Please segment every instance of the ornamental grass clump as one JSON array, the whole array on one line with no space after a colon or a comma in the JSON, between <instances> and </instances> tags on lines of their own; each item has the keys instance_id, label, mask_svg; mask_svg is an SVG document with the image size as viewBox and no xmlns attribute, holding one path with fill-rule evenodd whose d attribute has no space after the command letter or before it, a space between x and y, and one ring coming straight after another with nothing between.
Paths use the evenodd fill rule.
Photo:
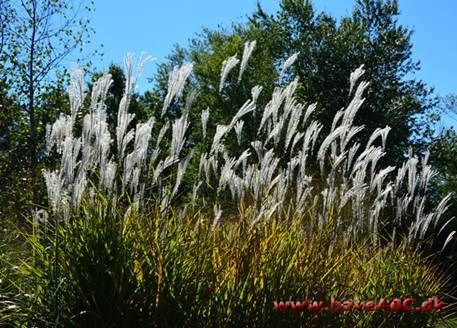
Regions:
<instances>
[{"instance_id":1,"label":"ornamental grass clump","mask_svg":"<svg viewBox=\"0 0 457 328\"><path fill-rule=\"evenodd\" d=\"M430 227L437 227L443 214L449 206L450 196L443 198L434 211L426 210L429 185L436 173L428 163L428 153L421 160L411 152L402 167L381 166L390 127L375 129L367 141L357 137L365 126L354 126L354 119L364 102L363 94L370 84L360 80L364 73L363 65L350 75L350 100L347 106L336 113L328 134L323 136L323 125L311 118L318 104L302 105L293 96L299 84L299 77L284 86L277 86L265 108L258 108L257 100L261 87L253 86L252 99L247 99L228 124L210 123L217 127L213 136L208 135L207 126L211 118L211 107L201 113L201 136L209 140L207 148L202 150L199 158L193 158L194 150L188 147L191 122L188 113L196 93L191 92L185 105L174 121L157 126L154 119L131 126L134 116L128 110L134 84L147 59L141 58L134 76L133 56L126 56L127 83L119 108L115 136L111 135L108 127L105 100L111 81L110 75L103 75L93 87L90 104L86 114L81 116L85 89L82 72L78 69L74 72L69 92L71 106L69 115L62 115L47 131L47 149L61 155L61 167L54 171L44 171L50 206L58 218L68 219L84 197L91 198L94 194L94 187L116 204L120 202L141 211L145 201L160 209L161 213L198 208L213 212L215 207L231 216L239 216L243 206L252 227L270 220L293 220L304 215L308 220L303 228L309 231L320 231L327 222L334 221L335 234L356 238L369 236L374 244L379 242L379 232L387 229L394 243L398 232L406 233L410 242L424 239ZM168 89L160 116L162 117L172 103L183 94L186 81L192 72L192 63L174 68L170 75ZM253 117L256 113L261 117L254 140L250 140L250 147L230 152L225 143L231 138L241 145L244 126L255 124ZM237 79L241 78L256 45L254 41L246 43ZM232 57L223 62L219 87L223 87L237 61ZM182 189L181 183L190 164L199 168L199 173L193 177L193 188ZM294 54L284 64L282 72L292 65L298 54ZM78 118L82 123L82 129L75 128ZM452 240L452 232L443 247ZM155 146L150 145L152 139L156 140ZM215 221L219 222L219 215L215 215ZM169 146L164 149L164 139Z\"/></svg>"},{"instance_id":2,"label":"ornamental grass clump","mask_svg":"<svg viewBox=\"0 0 457 328\"><path fill-rule=\"evenodd\" d=\"M354 125L354 120L363 103L369 83L361 80L364 70L362 65L350 75L349 103L335 115L328 134L321 123L313 119L318 104L301 104L294 95L300 83L299 77L286 81L284 74L298 57L299 52L286 60L279 74L281 78L266 106L259 106L258 99L263 86L252 86L251 99L247 99L229 122L218 123L212 120L212 109L208 108L196 116L189 115L197 90L186 90L186 81L191 77L192 63L172 69L163 106L156 116L133 126L134 114L128 112L134 86L147 60L143 56L136 67L132 55L125 59L126 84L114 128L108 125L105 100L112 81L108 73L93 85L88 108L84 108L86 90L82 70L74 71L69 89L70 111L47 128L47 150L60 156L61 162L57 169L43 171L49 202L48 213L32 234L27 235L33 254L21 264L16 276L24 281L19 293L34 295L22 306L36 326L58 325L95 326L275 326L287 323L307 323L311 325L375 325L408 322L423 326L431 324L440 314L395 312L313 313L279 313L273 310L273 301L302 300L372 300L414 297L420 300L443 295L445 280L422 255L417 247L432 229L442 226L441 218L449 206L450 196L444 197L433 211L427 205L429 185L435 174L428 162L428 154L419 159L411 151L402 167L381 166L390 127L379 127L366 141L358 137L365 127ZM239 63L238 83L255 53L256 42L245 44L241 60L235 54L222 63L220 83L213 88L222 92L227 81L237 77L232 74ZM205 141L193 148L195 134ZM173 104L173 120L165 115ZM177 108L186 92L187 96L181 109ZM442 247L453 241L451 233Z\"/></svg>"}]
</instances>

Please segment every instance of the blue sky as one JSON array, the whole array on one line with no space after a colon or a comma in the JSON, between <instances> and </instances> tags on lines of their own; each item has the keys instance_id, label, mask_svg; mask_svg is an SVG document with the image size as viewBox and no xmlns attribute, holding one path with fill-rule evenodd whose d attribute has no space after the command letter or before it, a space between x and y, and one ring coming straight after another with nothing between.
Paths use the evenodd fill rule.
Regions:
<instances>
[{"instance_id":1,"label":"blue sky","mask_svg":"<svg viewBox=\"0 0 457 328\"><path fill-rule=\"evenodd\" d=\"M94 62L99 69L106 69L111 62L121 63L125 53L130 52L137 54L144 52L158 59L147 66L139 87L142 91L149 87L145 79L153 74L156 64L163 61L175 43L186 45L188 40L204 27L216 28L218 25L229 26L232 21L243 22L248 14L252 13L256 6L256 0L138 0L120 1L96 0L96 10L92 20L96 33L92 41L93 45L103 44L105 56L103 60ZM457 92L457 26L455 15L457 11L457 0L424 1L412 0L400 0L400 23L413 29L413 58L421 61L422 69L416 76L422 79L429 85L435 87L436 93L440 95ZM316 10L324 10L337 17L349 14L353 7L354 0L313 0ZM279 0L261 0L262 7L269 13L275 13L279 7ZM457 126L457 117L448 117L444 124Z\"/></svg>"}]
</instances>

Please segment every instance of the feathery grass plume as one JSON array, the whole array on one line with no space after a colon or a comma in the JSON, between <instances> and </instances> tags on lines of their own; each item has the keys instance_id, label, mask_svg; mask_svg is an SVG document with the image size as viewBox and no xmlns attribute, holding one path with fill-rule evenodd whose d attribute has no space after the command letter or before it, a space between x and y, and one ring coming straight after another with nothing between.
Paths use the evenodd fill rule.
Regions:
<instances>
[{"instance_id":1,"label":"feathery grass plume","mask_svg":"<svg viewBox=\"0 0 457 328\"><path fill-rule=\"evenodd\" d=\"M397 173L395 184L395 191L398 192L401 187L401 186L406 175L407 169L407 162L404 162L400 168Z\"/></svg>"},{"instance_id":2,"label":"feathery grass plume","mask_svg":"<svg viewBox=\"0 0 457 328\"><path fill-rule=\"evenodd\" d=\"M434 211L435 219L436 219L434 224L435 228L439 218L441 218L444 213L448 210L451 205L450 202L452 199L453 194L451 193L449 193L441 200Z\"/></svg>"},{"instance_id":3,"label":"feathery grass plume","mask_svg":"<svg viewBox=\"0 0 457 328\"><path fill-rule=\"evenodd\" d=\"M351 72L350 77L350 84L349 95L353 94L352 93L352 91L355 85L361 76L365 73L364 67L363 63L360 67L358 67L355 71Z\"/></svg>"},{"instance_id":4,"label":"feathery grass plume","mask_svg":"<svg viewBox=\"0 0 457 328\"><path fill-rule=\"evenodd\" d=\"M175 157L169 156L168 156L163 160L162 160L159 162L154 170L153 179L152 184L158 183L157 182L159 177L165 169L166 169L179 161L179 159Z\"/></svg>"},{"instance_id":5,"label":"feathery grass plume","mask_svg":"<svg viewBox=\"0 0 457 328\"><path fill-rule=\"evenodd\" d=\"M185 143L185 136L188 126L189 128L189 123L187 117L187 115L183 115L173 123L172 128L172 138L170 150L170 156L177 159Z\"/></svg>"},{"instance_id":6,"label":"feathery grass plume","mask_svg":"<svg viewBox=\"0 0 457 328\"><path fill-rule=\"evenodd\" d=\"M230 181L233 177L234 173L233 168L236 162L236 158L228 158L225 162L224 166L222 167L219 179L219 184L218 189L223 190L230 182Z\"/></svg>"},{"instance_id":7,"label":"feathery grass plume","mask_svg":"<svg viewBox=\"0 0 457 328\"><path fill-rule=\"evenodd\" d=\"M205 139L207 132L207 127L209 116L209 108L205 109L207 110L202 111L201 115L201 119L202 127L203 136Z\"/></svg>"},{"instance_id":8,"label":"feathery grass plume","mask_svg":"<svg viewBox=\"0 0 457 328\"><path fill-rule=\"evenodd\" d=\"M239 167L239 165L243 163L243 166L245 166L247 158L249 158L251 155L251 153L249 149L247 149L243 151L243 152L237 160L234 166L235 169Z\"/></svg>"},{"instance_id":9,"label":"feathery grass plume","mask_svg":"<svg viewBox=\"0 0 457 328\"><path fill-rule=\"evenodd\" d=\"M142 188L139 184L139 181L142 170L147 159L147 152L152 129L154 123L154 119L150 119L145 123L138 123L134 134L132 129L130 136L135 136L133 151L124 158L124 173L123 188L129 183L131 192L140 201L138 191Z\"/></svg>"},{"instance_id":10,"label":"feathery grass plume","mask_svg":"<svg viewBox=\"0 0 457 328\"><path fill-rule=\"evenodd\" d=\"M186 81L191 73L193 69L193 64L189 63L181 66L175 66L169 77L167 94L163 106L161 116L162 117L165 115L166 111L172 102L174 98L181 98L182 94Z\"/></svg>"},{"instance_id":11,"label":"feathery grass plume","mask_svg":"<svg viewBox=\"0 0 457 328\"><path fill-rule=\"evenodd\" d=\"M430 154L429 151L427 151L421 162L422 170L422 171L420 179L420 186L419 184L420 189L424 190L424 194L425 193L430 182L435 176L439 173L432 169L432 166L428 164L428 159Z\"/></svg>"},{"instance_id":12,"label":"feathery grass plume","mask_svg":"<svg viewBox=\"0 0 457 328\"><path fill-rule=\"evenodd\" d=\"M317 139L323 127L323 125L317 121L313 121L308 127L305 132L304 140L303 143L302 150L304 153L309 152L307 151L312 152L317 141Z\"/></svg>"},{"instance_id":13,"label":"feathery grass plume","mask_svg":"<svg viewBox=\"0 0 457 328\"><path fill-rule=\"evenodd\" d=\"M288 69L290 67L294 64L298 57L300 53L301 52L297 52L293 54L285 61L285 62L281 70L280 74L280 78L282 78L283 77L285 73Z\"/></svg>"},{"instance_id":14,"label":"feathery grass plume","mask_svg":"<svg viewBox=\"0 0 457 328\"><path fill-rule=\"evenodd\" d=\"M197 90L193 89L194 90L191 90L186 98L185 107L183 111L183 114L187 115L189 113L190 109L195 101L198 95L198 94Z\"/></svg>"},{"instance_id":15,"label":"feathery grass plume","mask_svg":"<svg viewBox=\"0 0 457 328\"><path fill-rule=\"evenodd\" d=\"M306 110L305 113L303 120L303 124L305 124L308 120L309 118L315 110L318 104L314 103L310 105L309 105Z\"/></svg>"},{"instance_id":16,"label":"feathery grass plume","mask_svg":"<svg viewBox=\"0 0 457 328\"><path fill-rule=\"evenodd\" d=\"M300 122L301 117L303 113L304 106L300 105L295 105L295 104L290 107L291 108L291 112L289 120L289 123L287 127L285 144L284 149L288 149L289 144L294 136L296 132Z\"/></svg>"},{"instance_id":17,"label":"feathery grass plume","mask_svg":"<svg viewBox=\"0 0 457 328\"><path fill-rule=\"evenodd\" d=\"M93 149L94 153L93 152L94 159L101 170L103 170L108 160L111 145L112 141L110 133L108 129L108 125L106 121L106 113L104 109L98 109L94 114L93 136L95 137L92 149Z\"/></svg>"},{"instance_id":18,"label":"feathery grass plume","mask_svg":"<svg viewBox=\"0 0 457 328\"><path fill-rule=\"evenodd\" d=\"M346 150L340 154L339 155L334 157L333 160L331 171L336 172L339 168L339 167L346 159L346 155L347 157L348 151ZM332 176L333 178L333 175Z\"/></svg>"},{"instance_id":19,"label":"feathery grass plume","mask_svg":"<svg viewBox=\"0 0 457 328\"><path fill-rule=\"evenodd\" d=\"M453 238L456 232L457 231L452 231L448 236L445 241L441 250L442 251L444 250L449 243Z\"/></svg>"},{"instance_id":20,"label":"feathery grass plume","mask_svg":"<svg viewBox=\"0 0 457 328\"><path fill-rule=\"evenodd\" d=\"M191 151L186 157L183 161L178 162L178 167L176 175L176 180L172 193L171 198L175 197L178 191L178 189L181 184L182 178L184 174L193 155L193 151Z\"/></svg>"},{"instance_id":21,"label":"feathery grass plume","mask_svg":"<svg viewBox=\"0 0 457 328\"><path fill-rule=\"evenodd\" d=\"M240 119L247 114L255 110L256 106L255 102L251 100L247 100L238 111L234 116L231 121L229 125L229 130L233 128L238 120Z\"/></svg>"},{"instance_id":22,"label":"feathery grass plume","mask_svg":"<svg viewBox=\"0 0 457 328\"><path fill-rule=\"evenodd\" d=\"M244 48L242 59L240 66L239 76L238 77L238 83L240 82L243 74L247 66L247 64L249 60L256 45L256 41L254 40L255 41L247 42L245 43Z\"/></svg>"},{"instance_id":23,"label":"feathery grass plume","mask_svg":"<svg viewBox=\"0 0 457 328\"><path fill-rule=\"evenodd\" d=\"M65 138L64 143L61 161L61 173L62 177L66 183L72 183L74 179L76 164L77 166L77 158L81 144L80 139L74 140L72 136Z\"/></svg>"},{"instance_id":24,"label":"feathery grass plume","mask_svg":"<svg viewBox=\"0 0 457 328\"><path fill-rule=\"evenodd\" d=\"M222 211L220 207L220 206L215 204L214 207L214 217L212 225L210 229L210 231L213 231L218 224L222 215Z\"/></svg>"},{"instance_id":25,"label":"feathery grass plume","mask_svg":"<svg viewBox=\"0 0 457 328\"><path fill-rule=\"evenodd\" d=\"M73 127L73 120L69 117L61 113L59 117L52 125L48 125L46 129L46 147L48 154L54 145L56 146L56 150L58 154L61 154L63 150L63 143L67 136L70 137Z\"/></svg>"},{"instance_id":26,"label":"feathery grass plume","mask_svg":"<svg viewBox=\"0 0 457 328\"><path fill-rule=\"evenodd\" d=\"M335 141L338 138L346 134L350 127L347 125L342 125L337 128L326 137L322 143L318 151L317 155L317 159L320 163L321 171L322 173L323 171L324 162L326 158L325 156L328 149Z\"/></svg>"},{"instance_id":27,"label":"feathery grass plume","mask_svg":"<svg viewBox=\"0 0 457 328\"><path fill-rule=\"evenodd\" d=\"M201 178L202 171L206 173L208 170L208 166L207 153L205 152L203 152L200 157L199 166L199 173L198 177Z\"/></svg>"},{"instance_id":28,"label":"feathery grass plume","mask_svg":"<svg viewBox=\"0 0 457 328\"><path fill-rule=\"evenodd\" d=\"M76 118L76 114L82 106L85 95L84 71L80 68L75 68L72 73L68 90L68 94L70 102L70 107L72 119L75 120Z\"/></svg>"},{"instance_id":29,"label":"feathery grass plume","mask_svg":"<svg viewBox=\"0 0 457 328\"><path fill-rule=\"evenodd\" d=\"M239 145L241 144L242 128L243 130L244 121L239 121L235 124L234 129L235 131L238 144Z\"/></svg>"},{"instance_id":30,"label":"feathery grass plume","mask_svg":"<svg viewBox=\"0 0 457 328\"><path fill-rule=\"evenodd\" d=\"M340 121L342 118L344 114L345 110L344 109L340 109L342 110L337 111L333 119L331 127L330 132L333 132L340 123Z\"/></svg>"},{"instance_id":31,"label":"feathery grass plume","mask_svg":"<svg viewBox=\"0 0 457 328\"><path fill-rule=\"evenodd\" d=\"M116 128L116 132L118 155L120 162L124 157L125 150L127 146L134 137L134 130L127 131L129 125L134 118L134 114L128 113L128 109L135 84L142 72L146 63L151 60L151 57L146 56L143 54L141 55L137 66L135 76L133 72L134 68L134 60L132 54L126 54L124 61L126 73L126 82L124 92L119 105L118 114L118 123Z\"/></svg>"},{"instance_id":32,"label":"feathery grass plume","mask_svg":"<svg viewBox=\"0 0 457 328\"><path fill-rule=\"evenodd\" d=\"M352 126L354 118L358 111L361 107L365 100L362 96L365 90L369 85L369 82L361 81L363 82L360 82L356 90L355 95L352 99L350 103L344 111L344 113L341 124L344 125Z\"/></svg>"},{"instance_id":33,"label":"feathery grass plume","mask_svg":"<svg viewBox=\"0 0 457 328\"><path fill-rule=\"evenodd\" d=\"M128 53L124 58L124 63L126 71L126 75L125 94L130 95L133 93L136 83L138 79L142 73L144 69L146 64L152 60L155 59L150 56L147 56L143 53L141 53L136 68L135 73L133 72L134 68L134 54ZM129 98L128 102L131 100Z\"/></svg>"},{"instance_id":34,"label":"feathery grass plume","mask_svg":"<svg viewBox=\"0 0 457 328\"><path fill-rule=\"evenodd\" d=\"M272 97L270 101L265 108L263 114L260 125L258 129L258 135L264 127L265 123L272 117L273 122L278 122L279 110L285 99L287 104L289 105L285 107L291 109L290 103L291 104L293 100L293 95L298 85L298 77L291 82L284 88L277 87L273 92ZM269 133L271 132L271 128L268 128L266 132Z\"/></svg>"},{"instance_id":35,"label":"feathery grass plume","mask_svg":"<svg viewBox=\"0 0 457 328\"><path fill-rule=\"evenodd\" d=\"M135 155L135 161L137 166L141 167L146 160L148 147L151 136L152 129L155 122L154 118L150 118L146 123L141 123L137 124L136 128L134 144L134 149L133 151Z\"/></svg>"},{"instance_id":36,"label":"feathery grass plume","mask_svg":"<svg viewBox=\"0 0 457 328\"><path fill-rule=\"evenodd\" d=\"M274 139L274 144L277 145L280 136L281 130L284 124L285 119L282 117L281 118L278 122L274 123L274 127L273 128L268 135L265 141L265 145L266 144L272 139Z\"/></svg>"},{"instance_id":37,"label":"feathery grass plume","mask_svg":"<svg viewBox=\"0 0 457 328\"><path fill-rule=\"evenodd\" d=\"M228 75L233 68L240 62L237 58L237 54L233 55L235 56L230 57L223 61L220 76L219 92L221 92L224 86L225 81Z\"/></svg>"},{"instance_id":38,"label":"feathery grass plume","mask_svg":"<svg viewBox=\"0 0 457 328\"><path fill-rule=\"evenodd\" d=\"M283 95L284 103L282 117L286 120L287 120L292 111L299 107L301 112L303 105L299 104L297 104L297 102L294 97L294 95L295 91L298 86L298 82L299 80L297 76L292 82L287 85L283 91ZM279 110L279 106L277 109L273 111L273 119L274 121L278 121L278 117L280 113Z\"/></svg>"},{"instance_id":39,"label":"feathery grass plume","mask_svg":"<svg viewBox=\"0 0 457 328\"><path fill-rule=\"evenodd\" d=\"M88 183L86 173L82 172L83 173L79 174L77 178L73 184L72 197L72 204L73 208L78 208L82 201L82 199L86 191Z\"/></svg>"},{"instance_id":40,"label":"feathery grass plume","mask_svg":"<svg viewBox=\"0 0 457 328\"><path fill-rule=\"evenodd\" d=\"M303 132L300 132L296 133L292 142L290 149L290 155L292 156L293 153L296 145L297 145L301 138L302 139L304 135L304 133Z\"/></svg>"},{"instance_id":41,"label":"feathery grass plume","mask_svg":"<svg viewBox=\"0 0 457 328\"><path fill-rule=\"evenodd\" d=\"M113 81L111 75L106 73L99 78L94 84L92 88L91 98L90 111L95 112L98 110L103 110L106 106L104 102L110 87Z\"/></svg>"},{"instance_id":42,"label":"feathery grass plume","mask_svg":"<svg viewBox=\"0 0 457 328\"><path fill-rule=\"evenodd\" d=\"M273 112L277 110L281 104L283 99L282 97L282 93L280 88L276 88L273 92L272 98L263 111L263 114L261 120L260 126L259 126L257 134L260 135L262 129L267 121L273 114ZM268 132L271 129L267 129Z\"/></svg>"},{"instance_id":43,"label":"feathery grass plume","mask_svg":"<svg viewBox=\"0 0 457 328\"><path fill-rule=\"evenodd\" d=\"M406 164L407 166L408 175L407 178L408 178L407 183L408 191L409 195L413 196L415 192L418 180L417 173L417 165L419 161L418 161L417 157L410 156Z\"/></svg>"},{"instance_id":44,"label":"feathery grass plume","mask_svg":"<svg viewBox=\"0 0 457 328\"><path fill-rule=\"evenodd\" d=\"M117 165L114 161L109 161L106 165L105 169L103 170L103 174L101 178L101 186L104 187L107 191L113 190L117 173Z\"/></svg>"},{"instance_id":45,"label":"feathery grass plume","mask_svg":"<svg viewBox=\"0 0 457 328\"><path fill-rule=\"evenodd\" d=\"M367 162L369 159L370 165L370 183L372 182L375 176L376 166L378 162L385 154L380 147L377 147L373 149L373 150L366 158Z\"/></svg>"},{"instance_id":46,"label":"feathery grass plume","mask_svg":"<svg viewBox=\"0 0 457 328\"><path fill-rule=\"evenodd\" d=\"M53 211L60 210L67 202L67 194L64 188L64 182L60 175L58 171L51 171L43 170L43 174L45 181L48 194L48 199L51 207Z\"/></svg>"},{"instance_id":47,"label":"feathery grass plume","mask_svg":"<svg viewBox=\"0 0 457 328\"><path fill-rule=\"evenodd\" d=\"M252 142L251 141L251 146L253 147L256 152L258 160L261 161L262 161L264 152L264 145L261 141L257 140Z\"/></svg>"},{"instance_id":48,"label":"feathery grass plume","mask_svg":"<svg viewBox=\"0 0 457 328\"><path fill-rule=\"evenodd\" d=\"M386 146L386 140L389 133L391 129L389 126L384 127L386 128L377 128L372 134L369 139L368 144L367 142L367 147L370 147L373 143L378 137L381 137L383 150Z\"/></svg>"},{"instance_id":49,"label":"feathery grass plume","mask_svg":"<svg viewBox=\"0 0 457 328\"><path fill-rule=\"evenodd\" d=\"M353 166L351 173L353 175L355 172L360 171L366 171L370 162L370 157L373 152L377 149L377 147L371 146L367 148L357 157L357 158Z\"/></svg>"},{"instance_id":50,"label":"feathery grass plume","mask_svg":"<svg viewBox=\"0 0 457 328\"><path fill-rule=\"evenodd\" d=\"M269 186L272 180L273 180L273 176L279 163L279 158L274 157L274 149L269 149L264 155L261 161L260 162L260 176L261 186Z\"/></svg>"},{"instance_id":51,"label":"feathery grass plume","mask_svg":"<svg viewBox=\"0 0 457 328\"><path fill-rule=\"evenodd\" d=\"M215 152L216 154L219 149L219 147L224 138L226 134L230 129L230 126L224 125L217 125L216 128L216 132L213 138L213 143L212 141L211 149L210 153L214 154Z\"/></svg>"},{"instance_id":52,"label":"feathery grass plume","mask_svg":"<svg viewBox=\"0 0 457 328\"><path fill-rule=\"evenodd\" d=\"M255 85L251 90L251 94L252 100L255 104L257 101L259 96L263 89L263 87L258 85Z\"/></svg>"},{"instance_id":53,"label":"feathery grass plume","mask_svg":"<svg viewBox=\"0 0 457 328\"><path fill-rule=\"evenodd\" d=\"M360 147L360 143L357 142L353 144L349 150L348 153L346 164L346 172L350 172L352 167L354 158Z\"/></svg>"},{"instance_id":54,"label":"feathery grass plume","mask_svg":"<svg viewBox=\"0 0 457 328\"><path fill-rule=\"evenodd\" d=\"M157 137L155 148L153 153L150 159L150 168L154 164L158 157L161 151L160 144L163 138L168 130L170 126L170 124L168 120L162 125L162 126Z\"/></svg>"},{"instance_id":55,"label":"feathery grass plume","mask_svg":"<svg viewBox=\"0 0 457 328\"><path fill-rule=\"evenodd\" d=\"M385 179L391 172L395 171L395 167L391 166L389 166L384 169L380 170L373 178L370 184L370 191L374 191L376 189L378 190L378 194L379 194L383 183Z\"/></svg>"},{"instance_id":56,"label":"feathery grass plume","mask_svg":"<svg viewBox=\"0 0 457 328\"><path fill-rule=\"evenodd\" d=\"M117 122L116 133L118 156L120 162L124 157L125 150L128 144L133 138L133 130L127 132L128 127L134 117L134 114L128 113L128 108L130 104L131 90L130 82L127 83L122 97L119 105ZM131 73L132 75L132 60L129 56L125 58L127 75L126 78L127 82L132 80Z\"/></svg>"},{"instance_id":57,"label":"feathery grass plume","mask_svg":"<svg viewBox=\"0 0 457 328\"><path fill-rule=\"evenodd\" d=\"M131 191L134 187L133 175L135 168L135 153L131 153L126 155L124 159L123 174L122 186L124 191L126 186L130 185L131 189Z\"/></svg>"},{"instance_id":58,"label":"feathery grass plume","mask_svg":"<svg viewBox=\"0 0 457 328\"><path fill-rule=\"evenodd\" d=\"M341 138L340 147L340 151L344 151L351 140L355 135L364 130L364 125L360 126L356 126L350 127L346 134Z\"/></svg>"}]
</instances>

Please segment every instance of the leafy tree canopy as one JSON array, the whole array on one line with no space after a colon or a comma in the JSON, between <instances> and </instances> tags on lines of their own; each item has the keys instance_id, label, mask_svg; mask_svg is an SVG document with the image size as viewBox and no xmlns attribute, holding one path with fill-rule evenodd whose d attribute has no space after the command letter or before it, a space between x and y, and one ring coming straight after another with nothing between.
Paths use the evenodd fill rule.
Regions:
<instances>
[{"instance_id":1,"label":"leafy tree canopy","mask_svg":"<svg viewBox=\"0 0 457 328\"><path fill-rule=\"evenodd\" d=\"M433 115L436 102L431 89L422 81L415 78L414 73L420 69L420 63L412 60L411 30L398 23L399 10L397 0L357 0L351 14L338 20L325 12L317 13L310 1L282 0L278 13L268 16L259 4L256 10L244 24L234 24L229 28L205 29L191 40L187 48L176 46L166 62L160 66L156 76L156 85L153 93L160 99L165 98L168 76L174 66L190 61L194 63L194 77L186 93L197 86L200 92L191 113L195 119L207 107L215 121L228 121L250 95L252 87L258 84L264 88L259 99L264 106L270 99L266 96L277 86L286 85L295 74L301 78L296 98L305 103L318 103L318 109L314 116L329 130L335 113L347 104L349 99L349 74L363 63L366 71L365 77L371 84L363 107L358 114L356 123L365 126L364 132L360 134L360 138L366 138L376 127L388 125L391 129L385 160L397 165L407 153L410 146L422 152L428 144L433 132ZM241 82L237 83L237 70L232 70L227 79L223 91L219 93L221 67L224 60L236 54L239 60L243 52L244 42L256 39L257 45ZM285 76L279 76L283 64L289 56L299 52L298 58ZM252 134L248 127L254 124L245 123L245 131ZM184 104L175 104L177 110ZM194 136L198 142L200 137Z\"/></svg>"}]
</instances>

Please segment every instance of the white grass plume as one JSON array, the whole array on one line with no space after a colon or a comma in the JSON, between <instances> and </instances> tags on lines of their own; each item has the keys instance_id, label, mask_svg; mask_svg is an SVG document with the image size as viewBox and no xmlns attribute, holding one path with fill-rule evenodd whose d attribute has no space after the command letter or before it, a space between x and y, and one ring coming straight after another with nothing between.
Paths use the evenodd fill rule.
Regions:
<instances>
[{"instance_id":1,"label":"white grass plume","mask_svg":"<svg viewBox=\"0 0 457 328\"><path fill-rule=\"evenodd\" d=\"M300 53L301 52L297 52L293 54L285 61L285 62L281 70L280 74L280 78L282 78L283 77L285 73L288 69L290 67L294 64L298 57Z\"/></svg>"},{"instance_id":2,"label":"white grass plume","mask_svg":"<svg viewBox=\"0 0 457 328\"><path fill-rule=\"evenodd\" d=\"M256 41L254 40L255 41L247 42L245 43L244 48L239 74L238 78L238 82L240 82L242 78L242 76L247 66L247 64L249 60L256 45Z\"/></svg>"},{"instance_id":3,"label":"white grass plume","mask_svg":"<svg viewBox=\"0 0 457 328\"><path fill-rule=\"evenodd\" d=\"M237 60L237 55L233 55L235 56L230 57L223 61L221 71L220 77L219 92L221 92L224 86L225 81L228 75L233 68L240 62L238 58Z\"/></svg>"},{"instance_id":4,"label":"white grass plume","mask_svg":"<svg viewBox=\"0 0 457 328\"><path fill-rule=\"evenodd\" d=\"M182 94L186 81L191 73L193 69L193 64L185 64L180 67L179 66L175 66L169 77L167 94L163 104L161 118L165 115L167 109L175 98L180 98Z\"/></svg>"}]
</instances>

